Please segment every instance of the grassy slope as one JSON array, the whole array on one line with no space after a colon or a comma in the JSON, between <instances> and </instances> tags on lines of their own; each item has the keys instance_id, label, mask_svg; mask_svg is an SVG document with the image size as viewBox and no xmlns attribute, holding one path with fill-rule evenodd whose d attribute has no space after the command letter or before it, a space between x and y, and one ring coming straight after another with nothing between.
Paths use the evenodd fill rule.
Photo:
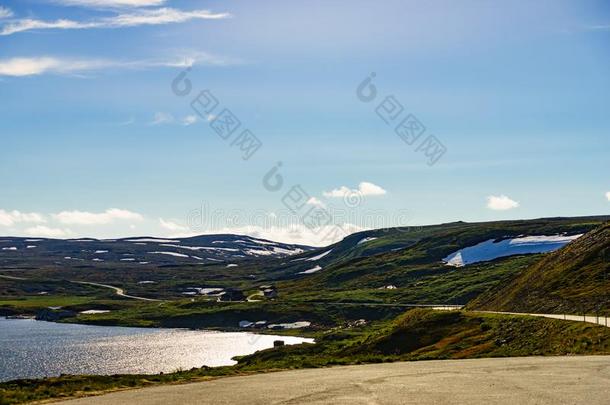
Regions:
<instances>
[{"instance_id":1,"label":"grassy slope","mask_svg":"<svg viewBox=\"0 0 610 405\"><path fill-rule=\"evenodd\" d=\"M378 288L388 284L394 284L399 287L453 270L441 264L441 259L458 250L486 240L513 237L524 234L529 235L549 235L561 233L574 234L588 232L601 224L606 217L587 217L585 218L563 218L475 223L454 223L416 228L404 232L397 229L371 231L352 235L340 242L327 248L332 250L331 254L316 262L322 266L323 270L308 276L300 276L295 280L285 285L287 289L297 291L301 290L318 291L322 287L330 289ZM312 262L287 263L283 273L288 273L292 271L290 266L298 266L297 270L301 271L307 267L312 267ZM357 244L364 236L379 238L362 245ZM402 247L397 251L387 250L396 246Z\"/></svg>"},{"instance_id":2,"label":"grassy slope","mask_svg":"<svg viewBox=\"0 0 610 405\"><path fill-rule=\"evenodd\" d=\"M593 313L607 312L610 308L610 222L592 231L561 249L544 257L508 282L486 292L469 304L469 308L503 311L526 312L574 313L575 311Z\"/></svg>"},{"instance_id":3,"label":"grassy slope","mask_svg":"<svg viewBox=\"0 0 610 405\"><path fill-rule=\"evenodd\" d=\"M239 365L242 370L247 370L257 365L270 364L276 367L287 368L404 360L447 359L515 356L582 354L610 354L610 329L596 325L533 317L483 314L458 311L445 312L420 309L414 309L388 323L357 336L339 333L330 333L315 345L290 346L274 350L267 350L241 359Z\"/></svg>"},{"instance_id":4,"label":"grassy slope","mask_svg":"<svg viewBox=\"0 0 610 405\"><path fill-rule=\"evenodd\" d=\"M198 381L209 378L275 370L388 361L434 359L447 359L537 355L590 354L610 354L610 329L595 325L550 319L469 313L457 311L448 312L414 309L391 321L380 322L365 328L340 328L320 335L316 343L270 349L240 358L235 367L205 368L162 375L66 376L41 380L22 380L0 384L0 405L13 404L52 398L90 395L101 392L166 383Z\"/></svg>"}]
</instances>

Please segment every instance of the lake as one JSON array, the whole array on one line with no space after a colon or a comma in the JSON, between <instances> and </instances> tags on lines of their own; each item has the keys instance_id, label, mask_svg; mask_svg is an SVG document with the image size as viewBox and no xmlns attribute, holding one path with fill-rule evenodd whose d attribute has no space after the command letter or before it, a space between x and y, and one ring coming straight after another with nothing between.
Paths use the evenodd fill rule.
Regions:
<instances>
[{"instance_id":1,"label":"lake","mask_svg":"<svg viewBox=\"0 0 610 405\"><path fill-rule=\"evenodd\" d=\"M190 369L194 367L231 365L237 363L230 359L235 356L250 354L256 351L273 347L273 340L282 340L287 344L297 344L314 340L296 337L264 335L241 332L194 331L181 329L159 329L115 327L63 324L30 320L16 320L0 318L0 382L21 378L36 378L66 374L91 374L104 375L122 373L132 374L170 372L180 369Z\"/></svg>"}]
</instances>

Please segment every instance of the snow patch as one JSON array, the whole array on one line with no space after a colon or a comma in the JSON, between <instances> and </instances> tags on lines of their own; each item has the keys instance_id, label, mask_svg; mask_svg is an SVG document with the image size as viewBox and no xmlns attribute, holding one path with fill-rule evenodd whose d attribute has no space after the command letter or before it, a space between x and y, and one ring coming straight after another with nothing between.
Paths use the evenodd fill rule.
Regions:
<instances>
[{"instance_id":1,"label":"snow patch","mask_svg":"<svg viewBox=\"0 0 610 405\"><path fill-rule=\"evenodd\" d=\"M91 309L93 310L89 310L81 311L80 314L99 314L108 313L111 311L109 310L99 310Z\"/></svg>"},{"instance_id":2,"label":"snow patch","mask_svg":"<svg viewBox=\"0 0 610 405\"><path fill-rule=\"evenodd\" d=\"M305 261L316 261L326 256L332 252L332 249L310 258L305 259L307 260Z\"/></svg>"},{"instance_id":3,"label":"snow patch","mask_svg":"<svg viewBox=\"0 0 610 405\"><path fill-rule=\"evenodd\" d=\"M358 245L362 244L378 239L377 237L366 237L362 239L356 244Z\"/></svg>"},{"instance_id":4,"label":"snow patch","mask_svg":"<svg viewBox=\"0 0 610 405\"><path fill-rule=\"evenodd\" d=\"M318 265L313 268L308 270L297 273L298 274L311 274L319 271L322 270L322 267Z\"/></svg>"},{"instance_id":5,"label":"snow patch","mask_svg":"<svg viewBox=\"0 0 610 405\"><path fill-rule=\"evenodd\" d=\"M299 254L304 252L304 250L299 248L292 249L288 249L275 246L271 248L274 250L272 251L277 254L294 255Z\"/></svg>"},{"instance_id":6,"label":"snow patch","mask_svg":"<svg viewBox=\"0 0 610 405\"><path fill-rule=\"evenodd\" d=\"M308 321L297 321L299 322L288 323L272 324L268 325L268 329L295 329L309 327L312 323Z\"/></svg>"},{"instance_id":7,"label":"snow patch","mask_svg":"<svg viewBox=\"0 0 610 405\"><path fill-rule=\"evenodd\" d=\"M183 258L187 258L189 257L188 255L172 252L168 252L156 251L154 252L147 252L150 254L157 254L166 255Z\"/></svg>"},{"instance_id":8,"label":"snow patch","mask_svg":"<svg viewBox=\"0 0 610 405\"><path fill-rule=\"evenodd\" d=\"M508 239L496 242L493 238L475 245L457 251L442 259L448 266L460 267L479 262L489 261L501 257L523 254L527 254L544 253L554 251L583 235L581 234L569 236L561 235L541 235L527 236Z\"/></svg>"},{"instance_id":9,"label":"snow patch","mask_svg":"<svg viewBox=\"0 0 610 405\"><path fill-rule=\"evenodd\" d=\"M245 249L245 253L249 255L260 256L266 256L273 255L273 252L271 251L256 249Z\"/></svg>"}]
</instances>

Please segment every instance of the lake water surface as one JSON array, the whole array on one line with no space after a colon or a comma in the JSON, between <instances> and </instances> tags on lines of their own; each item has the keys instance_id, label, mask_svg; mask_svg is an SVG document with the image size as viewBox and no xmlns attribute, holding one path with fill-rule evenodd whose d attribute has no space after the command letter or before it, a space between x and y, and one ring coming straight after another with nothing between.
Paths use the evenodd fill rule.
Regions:
<instances>
[{"instance_id":1,"label":"lake water surface","mask_svg":"<svg viewBox=\"0 0 610 405\"><path fill-rule=\"evenodd\" d=\"M12 320L0 318L0 382L21 378L35 378L65 374L86 374L149 373L170 372L180 369L189 369L193 367L231 365L236 363L231 358L238 355L244 355L272 347L274 340L282 340L287 344L297 344L314 340L296 337L261 335L242 332L224 332L114 327L51 323L31 320Z\"/></svg>"}]
</instances>

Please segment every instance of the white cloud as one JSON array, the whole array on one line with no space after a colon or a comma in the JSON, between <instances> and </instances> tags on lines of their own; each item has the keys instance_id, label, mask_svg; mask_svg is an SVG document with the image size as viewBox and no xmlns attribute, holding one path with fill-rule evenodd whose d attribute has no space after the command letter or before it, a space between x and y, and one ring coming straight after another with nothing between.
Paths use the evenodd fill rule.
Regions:
<instances>
[{"instance_id":1,"label":"white cloud","mask_svg":"<svg viewBox=\"0 0 610 405\"><path fill-rule=\"evenodd\" d=\"M487 196L487 208L494 210L508 210L519 207L519 202L513 200L506 195L492 196Z\"/></svg>"},{"instance_id":2,"label":"white cloud","mask_svg":"<svg viewBox=\"0 0 610 405\"><path fill-rule=\"evenodd\" d=\"M56 3L67 6L77 6L101 8L126 7L142 7L159 6L165 3L167 0L55 0Z\"/></svg>"},{"instance_id":3,"label":"white cloud","mask_svg":"<svg viewBox=\"0 0 610 405\"><path fill-rule=\"evenodd\" d=\"M359 192L364 196L375 196L384 195L388 192L381 187L372 183L368 182L361 182L359 185Z\"/></svg>"},{"instance_id":4,"label":"white cloud","mask_svg":"<svg viewBox=\"0 0 610 405\"><path fill-rule=\"evenodd\" d=\"M71 236L72 232L68 229L52 228L46 226L38 225L38 226L27 228L24 232L29 236L37 237L56 238L61 238Z\"/></svg>"},{"instance_id":5,"label":"white cloud","mask_svg":"<svg viewBox=\"0 0 610 405\"><path fill-rule=\"evenodd\" d=\"M153 121L149 124L154 125L166 124L174 122L174 118L172 114L161 112L156 112L154 116Z\"/></svg>"},{"instance_id":6,"label":"white cloud","mask_svg":"<svg viewBox=\"0 0 610 405\"><path fill-rule=\"evenodd\" d=\"M167 220L167 221L162 218L159 218L159 222L162 228L171 232L188 233L190 229L186 226L181 225L176 223L172 221Z\"/></svg>"},{"instance_id":7,"label":"white cloud","mask_svg":"<svg viewBox=\"0 0 610 405\"><path fill-rule=\"evenodd\" d=\"M0 7L0 19L9 18L13 16L13 11L8 8L1 6Z\"/></svg>"},{"instance_id":8,"label":"white cloud","mask_svg":"<svg viewBox=\"0 0 610 405\"><path fill-rule=\"evenodd\" d=\"M201 232L192 231L188 232L180 232L164 236L171 238L180 238L205 234L231 234L244 235L281 242L314 246L326 246L339 241L345 237L352 233L361 231L366 229L354 224L330 225L311 229L302 224L294 224L286 226L252 226L232 227L222 228Z\"/></svg>"},{"instance_id":9,"label":"white cloud","mask_svg":"<svg viewBox=\"0 0 610 405\"><path fill-rule=\"evenodd\" d=\"M316 206L317 207L324 208L325 206L325 205L322 201L315 197L311 197L307 202L308 205Z\"/></svg>"},{"instance_id":10,"label":"white cloud","mask_svg":"<svg viewBox=\"0 0 610 405\"><path fill-rule=\"evenodd\" d=\"M91 60L87 61L67 60L62 60L50 57L40 57L36 58L15 58L0 60L0 75L9 76L24 76L37 75L48 72L65 73L70 73L79 71L83 71L100 68L107 66L107 62Z\"/></svg>"},{"instance_id":11,"label":"white cloud","mask_svg":"<svg viewBox=\"0 0 610 405\"><path fill-rule=\"evenodd\" d=\"M7 59L0 59L0 76L16 76L14 77L37 75L48 73L67 74L71 74L95 70L112 69L141 69L161 67L189 67L195 64L214 65L226 65L241 62L237 60L221 58L204 52L191 52L184 55L169 59L157 60L153 59L147 60L123 61L96 59L66 59L47 56L35 57L18 57Z\"/></svg>"},{"instance_id":12,"label":"white cloud","mask_svg":"<svg viewBox=\"0 0 610 405\"><path fill-rule=\"evenodd\" d=\"M54 219L63 224L72 225L104 225L112 223L116 221L123 220L139 221L143 220L143 216L140 214L126 210L113 208L101 213L95 213L80 211L63 211L57 214L53 214Z\"/></svg>"},{"instance_id":13,"label":"white cloud","mask_svg":"<svg viewBox=\"0 0 610 405\"><path fill-rule=\"evenodd\" d=\"M379 186L369 182L361 182L357 189L351 189L345 186L341 186L340 188L334 189L329 192L324 192L323 195L332 198L336 198L347 197L351 195L358 194L362 196L377 196L384 195L388 192Z\"/></svg>"},{"instance_id":14,"label":"white cloud","mask_svg":"<svg viewBox=\"0 0 610 405\"><path fill-rule=\"evenodd\" d=\"M24 213L16 210L10 211L0 210L0 226L12 226L17 223L45 223L46 221L43 215L38 213Z\"/></svg>"},{"instance_id":15,"label":"white cloud","mask_svg":"<svg viewBox=\"0 0 610 405\"><path fill-rule=\"evenodd\" d=\"M198 10L186 11L170 8L158 8L156 9L144 9L90 21L80 21L65 19L60 19L52 21L47 21L27 18L15 21L4 25L0 31L0 35L10 35L21 32L32 30L57 29L80 29L103 28L113 28L132 27L146 25L161 25L173 23L183 23L191 20L212 19L223 19L232 17L229 13L213 13L207 10Z\"/></svg>"},{"instance_id":16,"label":"white cloud","mask_svg":"<svg viewBox=\"0 0 610 405\"><path fill-rule=\"evenodd\" d=\"M185 117L184 117L182 121L183 125L185 126L189 126L196 123L198 121L198 117L195 115L189 115Z\"/></svg>"},{"instance_id":17,"label":"white cloud","mask_svg":"<svg viewBox=\"0 0 610 405\"><path fill-rule=\"evenodd\" d=\"M610 201L610 191L607 191L605 195L608 201Z\"/></svg>"}]
</instances>

